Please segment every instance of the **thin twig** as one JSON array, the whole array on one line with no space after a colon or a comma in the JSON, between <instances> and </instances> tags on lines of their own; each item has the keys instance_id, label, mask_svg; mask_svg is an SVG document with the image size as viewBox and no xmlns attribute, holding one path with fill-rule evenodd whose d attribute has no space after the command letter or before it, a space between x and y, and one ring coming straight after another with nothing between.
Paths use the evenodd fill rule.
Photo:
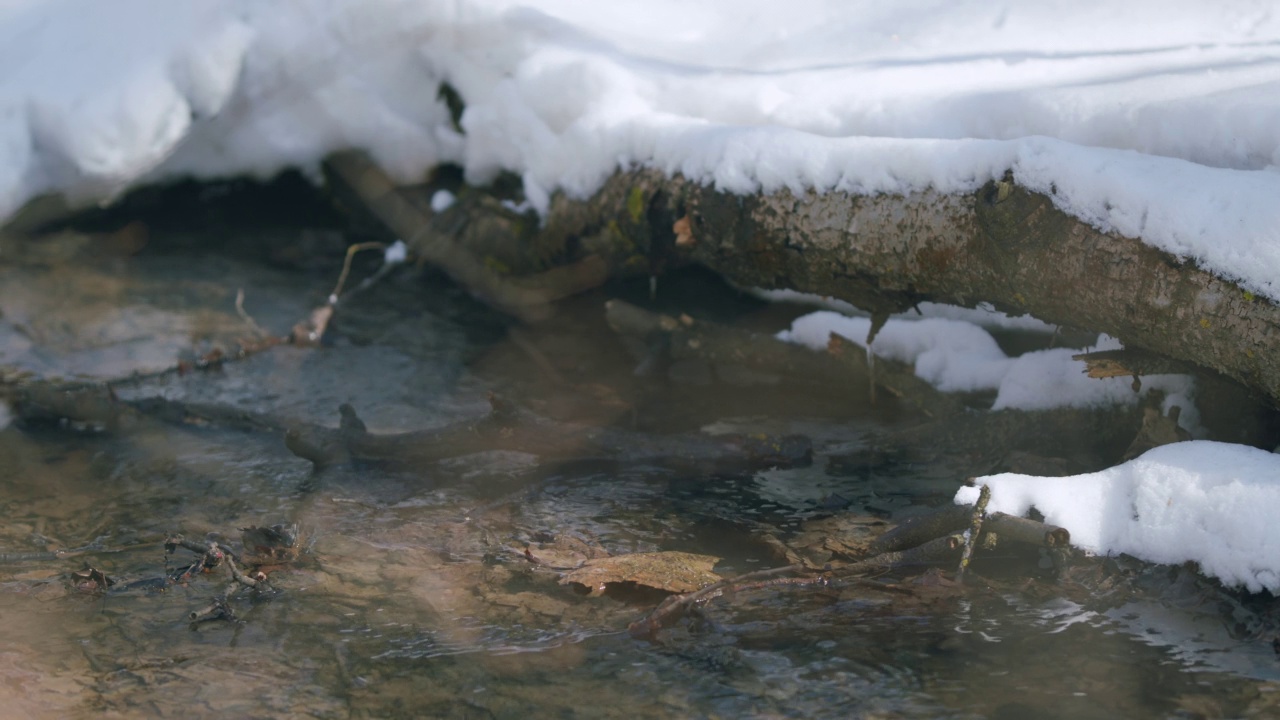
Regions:
<instances>
[{"instance_id":1,"label":"thin twig","mask_svg":"<svg viewBox=\"0 0 1280 720\"><path fill-rule=\"evenodd\" d=\"M964 535L965 539L960 561L957 570L956 577L957 581L962 581L971 559L974 546L981 531L991 493L990 486L982 485L979 497L973 508L970 526Z\"/></svg>"},{"instance_id":2,"label":"thin twig","mask_svg":"<svg viewBox=\"0 0 1280 720\"><path fill-rule=\"evenodd\" d=\"M669 597L650 613L630 624L627 629L633 637L641 638L650 637L659 630L675 621L696 604L719 596L726 588L791 572L800 572L806 569L804 565L796 563L791 565L748 573L714 583L694 592Z\"/></svg>"},{"instance_id":3,"label":"thin twig","mask_svg":"<svg viewBox=\"0 0 1280 720\"><path fill-rule=\"evenodd\" d=\"M358 252L375 249L385 250L387 247L386 243L374 241L357 243L348 247L341 272L337 282L329 298L329 304L336 304L337 300L341 295L350 271L354 256Z\"/></svg>"}]
</instances>

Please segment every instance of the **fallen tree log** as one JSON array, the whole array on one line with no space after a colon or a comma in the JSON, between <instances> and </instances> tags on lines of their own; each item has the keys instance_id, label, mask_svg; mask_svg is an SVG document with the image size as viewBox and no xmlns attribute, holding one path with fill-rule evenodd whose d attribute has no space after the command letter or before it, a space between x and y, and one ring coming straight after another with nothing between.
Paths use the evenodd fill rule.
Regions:
<instances>
[{"instance_id":1,"label":"fallen tree log","mask_svg":"<svg viewBox=\"0 0 1280 720\"><path fill-rule=\"evenodd\" d=\"M744 286L794 289L847 300L880 318L927 299L969 307L984 301L1009 314L1031 314L1046 321L1108 333L1133 346L1192 363L1225 376L1262 395L1274 407L1280 397L1280 306L1188 262L1133 239L1101 231L1055 208L1051 197L1020 188L1012 175L963 196L926 191L905 196L781 191L773 194L737 195L648 168L617 173L588 199L556 195L541 225L522 217L497 218L478 201L470 208L484 218L486 247L540 248L543 256L559 253L569 261L598 255L614 273L660 273L664 268L695 261ZM438 216L426 218L432 229L410 247L430 254L435 237L476 235L476 228Z\"/></svg>"},{"instance_id":2,"label":"fallen tree log","mask_svg":"<svg viewBox=\"0 0 1280 720\"><path fill-rule=\"evenodd\" d=\"M907 196L856 197L843 193L793 195L789 192L741 197L680 180L665 180L653 194L673 218L688 217L694 229L687 256L745 285L791 288L845 299L873 313L897 313L924 299L968 306L983 301L1013 315L1029 313L1046 321L1105 332L1133 345L1217 371L1265 394L1275 403L1280 391L1280 307L1206 271L1134 239L1101 232L1053 207L1052 199L1020 188L1010 181L991 183L972 195L949 196L928 192ZM610 197L608 187L591 201L598 203Z\"/></svg>"}]
</instances>

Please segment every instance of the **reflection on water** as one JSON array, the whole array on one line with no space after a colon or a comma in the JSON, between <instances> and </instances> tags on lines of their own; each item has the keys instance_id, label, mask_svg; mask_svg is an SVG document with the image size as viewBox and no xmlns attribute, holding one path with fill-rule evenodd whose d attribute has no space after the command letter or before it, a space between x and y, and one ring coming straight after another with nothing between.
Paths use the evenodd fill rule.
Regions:
<instances>
[{"instance_id":1,"label":"reflection on water","mask_svg":"<svg viewBox=\"0 0 1280 720\"><path fill-rule=\"evenodd\" d=\"M726 574L781 564L759 537L794 535L807 519L844 512L894 513L923 498L948 496L957 484L942 458L930 466L888 463L857 475L828 474L823 465L740 476L691 476L660 467L543 466L520 452L483 453L412 469L336 468L316 476L272 434L156 425L122 436L9 426L0 432L0 562L0 700L8 716L63 717L946 717L1045 718L1269 716L1275 709L1276 669L1266 605L1233 599L1180 570L1112 566L1102 580L1059 585L1034 579L1036 572L988 565L965 590L925 576L884 578L840 588L754 590L711 604L652 643L629 638L625 626L653 604L647 597L587 597L524 558L525 546L566 534L615 554L677 549L717 555ZM805 432L823 454L857 450L873 431L899 422L900 410L884 405L871 409L836 391L681 384L633 375L634 362L602 324L600 295L575 300L548 326L521 329L513 341L508 325L442 282L405 272L339 312L333 345L314 351L280 347L211 373L164 376L120 387L122 397L162 396L333 424L339 403L352 403L377 432L418 429L483 414L490 389L544 412L657 429ZM236 287L246 287L256 321L281 333L328 291L325 279L224 257L144 255L105 263L69 259L0 265L0 365L43 375L115 377L168 366L179 353L233 339L245 326L232 307ZM158 580L182 561L162 552L166 532L194 537L281 522L299 522L309 550L301 563L273 574L274 594L236 599L237 622L188 623L188 615L223 590L218 574L166 586ZM721 318L766 325L762 310L701 278L698 293L732 300ZM106 595L76 592L65 579L87 561L118 583ZM97 542L107 551L67 558L36 554ZM627 402L601 401L600 386Z\"/></svg>"}]
</instances>

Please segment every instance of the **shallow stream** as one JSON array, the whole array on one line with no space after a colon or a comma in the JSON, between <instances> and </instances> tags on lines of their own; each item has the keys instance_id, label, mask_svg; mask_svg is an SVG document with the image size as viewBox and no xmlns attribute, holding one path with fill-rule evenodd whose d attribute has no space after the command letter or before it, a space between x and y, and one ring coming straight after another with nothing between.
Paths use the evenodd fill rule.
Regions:
<instances>
[{"instance_id":1,"label":"shallow stream","mask_svg":"<svg viewBox=\"0 0 1280 720\"><path fill-rule=\"evenodd\" d=\"M863 390L718 374L695 364L637 376L638 358L605 326L602 302L615 295L646 303L648 284L622 284L566 303L550 323L518 328L431 272L405 268L341 304L324 347L276 347L214 370L161 374L116 385L124 400L157 396L336 426L338 405L350 402L374 433L417 430L484 415L490 391L549 417L667 432L804 433L815 443L815 462L808 467L743 474L688 474L653 465L540 464L534 456L496 450L411 468L333 468L317 474L273 433L153 423L126 434L9 423L0 433L0 556L96 545L102 550L71 557L16 557L0 564L0 701L5 717L571 717L1040 718L1275 717L1280 711L1280 674L1270 602L1225 593L1186 570L1107 561L1089 582L1060 587L1027 566L988 560L963 588L920 571L847 588L765 588L718 600L651 641L632 639L625 628L661 598L645 592L591 596L526 560L523 550L564 538L614 554L676 549L721 557L716 571L729 575L781 564L763 537L793 538L834 516L899 517L949 498L961 482L943 453L928 464L882 462L852 473L827 470L826 456L870 447L912 415L883 397L870 406ZM0 364L9 376L115 379L158 370L251 333L234 308L238 288L255 323L279 335L326 300L338 265L284 262L300 255L218 251L155 231L145 248L77 234L13 245L0 268ZM188 616L223 591L226 579L211 572L178 584L157 582L191 556L164 554L166 533L194 536L297 522L306 551L298 563L271 573L276 592L234 599L235 619L191 624ZM757 330L776 331L797 311L751 300L696 272L661 281L656 306ZM109 592L82 592L67 577L88 562L116 582ZM286 227L260 231L278 248L313 242L320 231Z\"/></svg>"}]
</instances>

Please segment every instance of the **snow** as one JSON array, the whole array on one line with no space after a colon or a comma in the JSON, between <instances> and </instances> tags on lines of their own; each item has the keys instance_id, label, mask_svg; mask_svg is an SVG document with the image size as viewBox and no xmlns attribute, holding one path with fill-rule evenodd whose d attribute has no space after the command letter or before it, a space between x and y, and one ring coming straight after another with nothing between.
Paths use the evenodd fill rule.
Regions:
<instances>
[{"instance_id":1,"label":"snow","mask_svg":"<svg viewBox=\"0 0 1280 720\"><path fill-rule=\"evenodd\" d=\"M387 265L393 265L405 262L408 256L408 248L403 240L397 240L384 250L384 263Z\"/></svg>"},{"instance_id":2,"label":"snow","mask_svg":"<svg viewBox=\"0 0 1280 720\"><path fill-rule=\"evenodd\" d=\"M1095 350L1119 349L1120 343L1104 335L1095 347L1082 349L1058 348L1029 352L1014 358L1008 357L986 330L972 322L939 317L912 319L908 316L889 319L870 346L875 355L913 365L917 376L944 392L997 391L992 409L1046 410L1063 407L1097 407L1137 403L1151 391L1162 391L1164 410L1175 404L1183 409L1178 423L1193 433L1200 432L1199 417L1194 401L1194 380L1188 375L1153 375L1143 377L1141 391L1135 394L1129 378L1089 379L1084 362L1072 359L1073 355ZM838 334L866 348L871 319L825 310L808 314L794 320L790 329L778 334L779 339L819 350L826 349L830 333Z\"/></svg>"},{"instance_id":3,"label":"snow","mask_svg":"<svg viewBox=\"0 0 1280 720\"><path fill-rule=\"evenodd\" d=\"M1049 478L1007 474L978 478L974 487L962 488L956 496L957 504L974 504L981 484L992 488L988 511L1022 515L1035 507L1048 523L1064 527L1071 533L1072 544L1089 551L1111 555L1123 553L1152 562L1173 564L1189 561L1198 563L1202 571L1229 586L1242 586L1251 591L1280 591L1280 525L1274 522L1274 509L1280 506L1280 456L1250 447L1207 441L1191 441L1158 447L1125 464L1095 473L1063 478Z\"/></svg>"},{"instance_id":4,"label":"snow","mask_svg":"<svg viewBox=\"0 0 1280 720\"><path fill-rule=\"evenodd\" d=\"M1012 316L994 309L990 304L980 303L975 309L930 302L921 302L911 311L895 316L901 318L922 317L943 318L968 322L981 327L1024 332L1053 333L1057 327L1044 322L1030 315ZM748 292L757 297L774 302L783 302L831 309L846 315L870 316L847 302L834 298L820 296L788 289L748 288Z\"/></svg>"},{"instance_id":5,"label":"snow","mask_svg":"<svg viewBox=\"0 0 1280 720\"><path fill-rule=\"evenodd\" d=\"M42 193L59 192L79 202L109 200L132 186L179 177L268 176L290 166L314 173L327 152L363 147L399 181L413 180L443 161L459 164L470 182L484 182L507 170L524 178L525 201L511 207L544 213L554 192L583 198L618 168L655 167L735 192L837 190L854 193L969 192L1011 170L1019 184L1050 195L1058 208L1101 229L1137 238L1241 283L1249 292L1280 299L1280 12L1264 0L995 1L747 0L581 2L577 0L293 0L268 4L252 0L0 0L0 219ZM1155 450L1113 471L1061 480L990 477L1000 508L1012 511L1033 504L1097 552L1129 552L1161 562L1194 559L1226 582L1276 589L1276 550L1265 514L1279 500L1265 478L1276 475L1272 456L1244 448L1192 442ZM1087 380L1069 350L1045 350L1010 359L983 328L1049 330L1036 322L929 307L922 318L895 317L879 334L873 352L913 363L919 375L943 390L996 392L995 407L1031 409L1138 401L1125 380ZM818 347L832 330L865 342L870 320L835 315L798 320L787 337ZM1172 376L1143 380L1183 407L1182 423L1195 427L1190 380ZM437 90L447 81L467 103L458 132Z\"/></svg>"},{"instance_id":6,"label":"snow","mask_svg":"<svg viewBox=\"0 0 1280 720\"><path fill-rule=\"evenodd\" d=\"M568 0L457 0L453 2L297 0L267 5L249 0L79 2L75 0L0 0L0 208L3 217L37 194L59 190L79 199L107 199L132 185L177 176L268 175L290 165L311 169L330 150L362 146L399 179L412 179L442 160L462 164L470 181L485 181L504 169L522 175L531 208L544 211L554 191L584 196L619 167L650 165L737 192L818 189L869 193L918 191L967 192L1011 169L1020 184L1051 194L1060 208L1096 226L1139 238L1241 282L1249 290L1280 300L1280 172L1280 42L1280 16L1265 2L1242 0L1211 4L1181 0L995 2L730 0L585 3ZM468 105L458 134L436 90L448 80Z\"/></svg>"},{"instance_id":7,"label":"snow","mask_svg":"<svg viewBox=\"0 0 1280 720\"><path fill-rule=\"evenodd\" d=\"M456 201L456 197L450 192L446 190L438 190L432 196L430 203L432 211L438 213L444 211L453 205Z\"/></svg>"}]
</instances>

